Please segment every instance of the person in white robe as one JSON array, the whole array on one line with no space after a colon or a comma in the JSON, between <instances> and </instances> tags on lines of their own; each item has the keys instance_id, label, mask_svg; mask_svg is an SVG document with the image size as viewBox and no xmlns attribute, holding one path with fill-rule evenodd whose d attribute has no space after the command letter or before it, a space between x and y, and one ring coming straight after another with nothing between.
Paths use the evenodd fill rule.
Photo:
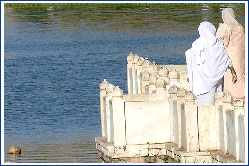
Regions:
<instances>
[{"instance_id":1,"label":"person in white robe","mask_svg":"<svg viewBox=\"0 0 249 166\"><path fill-rule=\"evenodd\" d=\"M198 28L199 34L201 36L192 43L192 47L185 52L187 65L188 77L190 86L190 90L196 97L196 102L197 106L213 106L215 102L214 95L218 88L222 88L224 74L229 67L233 76L231 81L235 84L237 77L232 65L232 62L228 55L221 39L216 38L216 29L212 23L205 21L205 22L201 22Z\"/></svg>"}]
</instances>

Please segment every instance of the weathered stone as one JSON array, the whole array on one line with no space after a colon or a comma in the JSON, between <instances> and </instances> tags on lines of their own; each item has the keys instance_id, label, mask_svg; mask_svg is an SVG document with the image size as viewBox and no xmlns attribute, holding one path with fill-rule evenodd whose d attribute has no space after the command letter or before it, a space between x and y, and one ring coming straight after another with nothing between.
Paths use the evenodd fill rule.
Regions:
<instances>
[{"instance_id":1,"label":"weathered stone","mask_svg":"<svg viewBox=\"0 0 249 166\"><path fill-rule=\"evenodd\" d=\"M149 82L150 80L149 84L151 84L155 85L156 83L157 78L156 77L155 75L151 75L150 79Z\"/></svg>"},{"instance_id":2,"label":"weathered stone","mask_svg":"<svg viewBox=\"0 0 249 166\"><path fill-rule=\"evenodd\" d=\"M101 90L105 90L109 83L106 81L106 79L104 79L104 81L102 83L101 82L99 86Z\"/></svg>"},{"instance_id":3,"label":"weathered stone","mask_svg":"<svg viewBox=\"0 0 249 166\"><path fill-rule=\"evenodd\" d=\"M226 93L222 99L223 103L231 103L232 102L232 98L230 94L228 92L227 95Z\"/></svg>"},{"instance_id":4,"label":"weathered stone","mask_svg":"<svg viewBox=\"0 0 249 166\"><path fill-rule=\"evenodd\" d=\"M145 59L143 62L143 66L142 64L143 68L149 68L150 64L151 63L147 60L149 59Z\"/></svg>"},{"instance_id":5,"label":"weathered stone","mask_svg":"<svg viewBox=\"0 0 249 166\"><path fill-rule=\"evenodd\" d=\"M122 90L117 86L116 86L113 91L112 94L113 97L119 97L123 96L123 90Z\"/></svg>"},{"instance_id":6,"label":"weathered stone","mask_svg":"<svg viewBox=\"0 0 249 166\"><path fill-rule=\"evenodd\" d=\"M150 74L154 74L155 70L154 69L154 65L150 63L150 65L148 69L148 70Z\"/></svg>"},{"instance_id":7,"label":"weathered stone","mask_svg":"<svg viewBox=\"0 0 249 166\"><path fill-rule=\"evenodd\" d=\"M114 85L110 84L108 84L108 86L106 88L107 93L112 93L114 88Z\"/></svg>"},{"instance_id":8,"label":"weathered stone","mask_svg":"<svg viewBox=\"0 0 249 166\"><path fill-rule=\"evenodd\" d=\"M134 63L137 63L139 59L139 57L136 53L133 59Z\"/></svg>"},{"instance_id":9,"label":"weathered stone","mask_svg":"<svg viewBox=\"0 0 249 166\"><path fill-rule=\"evenodd\" d=\"M183 89L181 89L179 88L177 92L177 97L185 97L186 93L187 92Z\"/></svg>"},{"instance_id":10,"label":"weathered stone","mask_svg":"<svg viewBox=\"0 0 249 166\"><path fill-rule=\"evenodd\" d=\"M156 83L156 87L159 88L165 88L166 86L166 81L161 78L160 78L158 79L157 79Z\"/></svg>"},{"instance_id":11,"label":"weathered stone","mask_svg":"<svg viewBox=\"0 0 249 166\"><path fill-rule=\"evenodd\" d=\"M215 99L219 99L218 100L223 98L224 94L221 89L218 89L216 93L215 94Z\"/></svg>"},{"instance_id":12,"label":"weathered stone","mask_svg":"<svg viewBox=\"0 0 249 166\"><path fill-rule=\"evenodd\" d=\"M244 101L241 99L237 100L234 101L234 106L237 107L244 107Z\"/></svg>"},{"instance_id":13,"label":"weathered stone","mask_svg":"<svg viewBox=\"0 0 249 166\"><path fill-rule=\"evenodd\" d=\"M127 58L127 62L129 63L133 61L134 57L134 54L131 52Z\"/></svg>"},{"instance_id":14,"label":"weathered stone","mask_svg":"<svg viewBox=\"0 0 249 166\"><path fill-rule=\"evenodd\" d=\"M142 80L147 81L149 81L150 77L149 73L147 71L143 73L142 76Z\"/></svg>"},{"instance_id":15,"label":"weathered stone","mask_svg":"<svg viewBox=\"0 0 249 166\"><path fill-rule=\"evenodd\" d=\"M187 101L194 102L195 98L196 98L194 94L192 92L188 92L185 97L186 102Z\"/></svg>"},{"instance_id":16,"label":"weathered stone","mask_svg":"<svg viewBox=\"0 0 249 166\"><path fill-rule=\"evenodd\" d=\"M137 62L137 64L138 66L142 66L144 61L144 59L140 57Z\"/></svg>"},{"instance_id":17,"label":"weathered stone","mask_svg":"<svg viewBox=\"0 0 249 166\"><path fill-rule=\"evenodd\" d=\"M168 76L169 72L166 68L162 68L160 69L159 70L159 75L162 76Z\"/></svg>"},{"instance_id":18,"label":"weathered stone","mask_svg":"<svg viewBox=\"0 0 249 166\"><path fill-rule=\"evenodd\" d=\"M170 80L169 77L163 77L164 81L165 79L166 85L168 85L170 84Z\"/></svg>"},{"instance_id":19,"label":"weathered stone","mask_svg":"<svg viewBox=\"0 0 249 166\"><path fill-rule=\"evenodd\" d=\"M178 73L176 70L173 70L169 72L169 78L172 79L179 79L180 77L179 71Z\"/></svg>"},{"instance_id":20,"label":"weathered stone","mask_svg":"<svg viewBox=\"0 0 249 166\"><path fill-rule=\"evenodd\" d=\"M174 85L170 87L168 91L169 91L169 94L176 94L178 90L178 87Z\"/></svg>"},{"instance_id":21,"label":"weathered stone","mask_svg":"<svg viewBox=\"0 0 249 166\"><path fill-rule=\"evenodd\" d=\"M199 135L199 139L200 151L204 151L217 150L217 138L219 138L215 135L217 134L216 130L218 130L219 124L215 122L217 121L212 121L211 119L215 120L217 115L216 116L216 111L214 106L199 106L198 109L198 119Z\"/></svg>"}]
</instances>

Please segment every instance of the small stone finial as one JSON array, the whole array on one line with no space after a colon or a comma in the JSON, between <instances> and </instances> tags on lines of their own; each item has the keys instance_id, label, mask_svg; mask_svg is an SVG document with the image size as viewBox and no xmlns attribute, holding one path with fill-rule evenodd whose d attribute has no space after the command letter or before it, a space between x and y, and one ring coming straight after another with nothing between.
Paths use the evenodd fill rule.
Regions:
<instances>
[{"instance_id":1,"label":"small stone finial","mask_svg":"<svg viewBox=\"0 0 249 166\"><path fill-rule=\"evenodd\" d=\"M177 92L177 97L185 97L186 93L186 90L182 89L179 88Z\"/></svg>"},{"instance_id":2,"label":"small stone finial","mask_svg":"<svg viewBox=\"0 0 249 166\"><path fill-rule=\"evenodd\" d=\"M195 96L192 92L188 92L185 97L185 100L188 101L193 101L197 98Z\"/></svg>"},{"instance_id":3,"label":"small stone finial","mask_svg":"<svg viewBox=\"0 0 249 166\"><path fill-rule=\"evenodd\" d=\"M145 60L141 57L140 57L137 62L137 63L138 66L142 66L144 61Z\"/></svg>"},{"instance_id":4,"label":"small stone finial","mask_svg":"<svg viewBox=\"0 0 249 166\"><path fill-rule=\"evenodd\" d=\"M159 69L159 75L162 76L167 76L169 72L167 69L163 68Z\"/></svg>"},{"instance_id":5,"label":"small stone finial","mask_svg":"<svg viewBox=\"0 0 249 166\"><path fill-rule=\"evenodd\" d=\"M149 81L150 76L148 71L145 71L142 75L142 80L145 81Z\"/></svg>"},{"instance_id":6,"label":"small stone finial","mask_svg":"<svg viewBox=\"0 0 249 166\"><path fill-rule=\"evenodd\" d=\"M156 72L155 67L154 66L150 64L149 67L149 71L148 69L149 73L151 73L152 74Z\"/></svg>"},{"instance_id":7,"label":"small stone finial","mask_svg":"<svg viewBox=\"0 0 249 166\"><path fill-rule=\"evenodd\" d=\"M101 83L99 85L100 90L105 90L109 83L106 81L106 79L104 79L104 81Z\"/></svg>"},{"instance_id":8,"label":"small stone finial","mask_svg":"<svg viewBox=\"0 0 249 166\"><path fill-rule=\"evenodd\" d=\"M133 59L134 63L137 63L138 59L139 61L139 57L136 53Z\"/></svg>"},{"instance_id":9,"label":"small stone finial","mask_svg":"<svg viewBox=\"0 0 249 166\"><path fill-rule=\"evenodd\" d=\"M9 148L8 154L14 154L18 155L21 154L21 148L17 146L13 146Z\"/></svg>"},{"instance_id":10,"label":"small stone finial","mask_svg":"<svg viewBox=\"0 0 249 166\"><path fill-rule=\"evenodd\" d=\"M169 77L161 77L166 81L166 85L169 85L170 84L170 80Z\"/></svg>"},{"instance_id":11,"label":"small stone finial","mask_svg":"<svg viewBox=\"0 0 249 166\"><path fill-rule=\"evenodd\" d=\"M234 107L244 107L244 101L242 99L238 99L234 101Z\"/></svg>"},{"instance_id":12,"label":"small stone finial","mask_svg":"<svg viewBox=\"0 0 249 166\"><path fill-rule=\"evenodd\" d=\"M107 87L106 88L107 93L112 93L114 88L114 85L113 85L109 83Z\"/></svg>"},{"instance_id":13,"label":"small stone finial","mask_svg":"<svg viewBox=\"0 0 249 166\"><path fill-rule=\"evenodd\" d=\"M170 95L171 94L176 94L178 90L178 87L175 85L174 85L170 87L168 91Z\"/></svg>"},{"instance_id":14,"label":"small stone finial","mask_svg":"<svg viewBox=\"0 0 249 166\"><path fill-rule=\"evenodd\" d=\"M222 102L225 103L231 103L233 101L232 96L228 93L224 95L222 99Z\"/></svg>"},{"instance_id":15,"label":"small stone finial","mask_svg":"<svg viewBox=\"0 0 249 166\"><path fill-rule=\"evenodd\" d=\"M129 62L133 61L134 57L134 54L132 52L128 55L130 56L127 56L127 62Z\"/></svg>"},{"instance_id":16,"label":"small stone finial","mask_svg":"<svg viewBox=\"0 0 249 166\"><path fill-rule=\"evenodd\" d=\"M166 81L164 79L160 78L156 80L156 87L159 88L165 88L166 86Z\"/></svg>"},{"instance_id":17,"label":"small stone finial","mask_svg":"<svg viewBox=\"0 0 249 166\"><path fill-rule=\"evenodd\" d=\"M158 65L157 64L153 64L153 68L154 72L158 72Z\"/></svg>"},{"instance_id":18,"label":"small stone finial","mask_svg":"<svg viewBox=\"0 0 249 166\"><path fill-rule=\"evenodd\" d=\"M116 86L113 91L112 94L112 96L116 97L120 97L123 96L123 90L122 90L117 86Z\"/></svg>"},{"instance_id":19,"label":"small stone finial","mask_svg":"<svg viewBox=\"0 0 249 166\"><path fill-rule=\"evenodd\" d=\"M145 68L149 68L150 64L149 60L147 59L146 58L143 62L143 65L141 65Z\"/></svg>"},{"instance_id":20,"label":"small stone finial","mask_svg":"<svg viewBox=\"0 0 249 166\"><path fill-rule=\"evenodd\" d=\"M215 94L215 99L222 99L224 95L223 91L221 89L217 89L217 92Z\"/></svg>"},{"instance_id":21,"label":"small stone finial","mask_svg":"<svg viewBox=\"0 0 249 166\"><path fill-rule=\"evenodd\" d=\"M176 70L173 70L169 72L169 78L172 79L179 79L180 77L179 71L178 73Z\"/></svg>"}]
</instances>

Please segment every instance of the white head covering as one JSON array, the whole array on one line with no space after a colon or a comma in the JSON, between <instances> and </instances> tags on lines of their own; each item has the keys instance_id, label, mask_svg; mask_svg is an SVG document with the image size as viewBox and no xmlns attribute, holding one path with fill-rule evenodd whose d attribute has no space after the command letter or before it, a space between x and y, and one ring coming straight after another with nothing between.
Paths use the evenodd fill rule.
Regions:
<instances>
[{"instance_id":1,"label":"white head covering","mask_svg":"<svg viewBox=\"0 0 249 166\"><path fill-rule=\"evenodd\" d=\"M221 40L215 37L216 30L213 24L207 22L203 22L199 25L198 29L200 37L194 41L191 48L185 52L186 56L187 67L189 80L190 84L190 90L196 95L204 94L210 91L218 82L223 76L229 65L231 65L231 61L226 52L225 46L223 44Z\"/></svg>"},{"instance_id":2,"label":"white head covering","mask_svg":"<svg viewBox=\"0 0 249 166\"><path fill-rule=\"evenodd\" d=\"M226 8L222 10L222 18L224 22L225 23L232 29L235 27L240 25L235 19L235 15L233 9L231 8Z\"/></svg>"}]
</instances>

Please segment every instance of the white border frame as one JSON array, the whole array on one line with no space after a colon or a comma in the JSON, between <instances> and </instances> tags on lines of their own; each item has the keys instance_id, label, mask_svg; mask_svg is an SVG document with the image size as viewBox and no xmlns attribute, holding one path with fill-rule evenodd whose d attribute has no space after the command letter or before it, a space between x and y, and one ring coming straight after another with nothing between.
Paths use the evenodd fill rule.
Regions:
<instances>
[{"instance_id":1,"label":"white border frame","mask_svg":"<svg viewBox=\"0 0 249 166\"><path fill-rule=\"evenodd\" d=\"M219 163L219 165L248 165L248 1L1 1L1 155L1 165L37 165L93 165L109 165L108 163L102 164L104 163L95 163L97 164L91 163L5 163L4 160L4 156L6 155L4 152L4 4L7 3L245 3L245 44L245 58L245 78L246 82L245 82L247 86L245 86L246 97L245 108L246 115L245 116L245 124L246 122L245 129L245 138L246 142L245 143L246 147L245 152L245 163ZM146 165L143 163L133 163L129 164L123 163L119 164L111 163L109 164L116 165ZM178 163L177 163L169 163L169 165L194 165L192 164ZM147 163L145 164L148 165L167 165L167 163L158 164L156 163L151 164ZM197 163L194 164L195 165L207 165L207 164ZM208 165L217 165L217 163L213 163Z\"/></svg>"}]
</instances>

